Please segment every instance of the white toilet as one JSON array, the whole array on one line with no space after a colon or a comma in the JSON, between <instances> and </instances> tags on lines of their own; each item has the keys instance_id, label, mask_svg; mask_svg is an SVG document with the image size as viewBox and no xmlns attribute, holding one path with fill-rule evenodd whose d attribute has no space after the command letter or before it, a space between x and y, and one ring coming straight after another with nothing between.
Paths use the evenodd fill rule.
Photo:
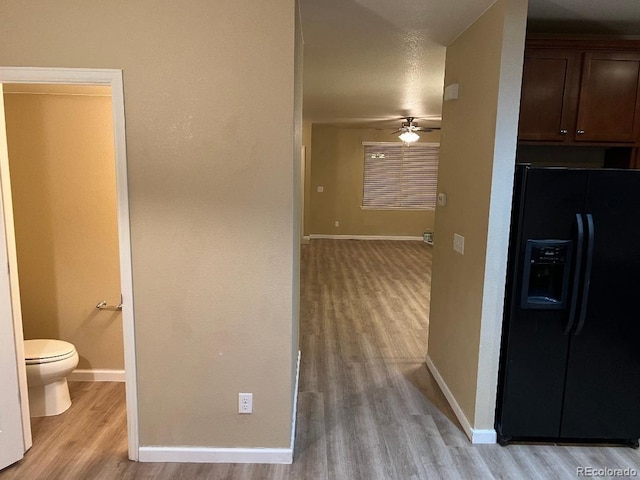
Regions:
<instances>
[{"instance_id":1,"label":"white toilet","mask_svg":"<svg viewBox=\"0 0 640 480\"><path fill-rule=\"evenodd\" d=\"M71 405L71 401L66 377L78 366L79 356L73 344L61 340L43 339L35 339L33 340L25 340L24 344L30 413L30 417L37 417L57 415L67 410Z\"/></svg>"}]
</instances>

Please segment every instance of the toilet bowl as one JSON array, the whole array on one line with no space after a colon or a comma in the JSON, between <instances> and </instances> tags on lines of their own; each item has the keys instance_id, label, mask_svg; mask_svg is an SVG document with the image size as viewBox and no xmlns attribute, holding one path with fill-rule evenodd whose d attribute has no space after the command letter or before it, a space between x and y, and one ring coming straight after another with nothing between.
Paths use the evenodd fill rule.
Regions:
<instances>
[{"instance_id":1,"label":"toilet bowl","mask_svg":"<svg viewBox=\"0 0 640 480\"><path fill-rule=\"evenodd\" d=\"M57 415L67 410L71 405L71 401L66 377L78 366L79 356L73 344L61 340L41 339L24 341L27 380L30 412L30 417L37 417Z\"/></svg>"}]
</instances>

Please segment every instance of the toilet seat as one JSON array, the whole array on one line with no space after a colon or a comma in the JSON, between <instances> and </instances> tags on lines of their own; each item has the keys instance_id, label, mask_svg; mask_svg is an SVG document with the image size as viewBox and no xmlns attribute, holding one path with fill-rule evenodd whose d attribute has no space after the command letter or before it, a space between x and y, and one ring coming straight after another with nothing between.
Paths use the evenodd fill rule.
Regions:
<instances>
[{"instance_id":1,"label":"toilet seat","mask_svg":"<svg viewBox=\"0 0 640 480\"><path fill-rule=\"evenodd\" d=\"M74 345L70 343L61 340L45 339L24 340L25 356L26 365L31 365L49 363L60 361L72 357L76 352Z\"/></svg>"}]
</instances>

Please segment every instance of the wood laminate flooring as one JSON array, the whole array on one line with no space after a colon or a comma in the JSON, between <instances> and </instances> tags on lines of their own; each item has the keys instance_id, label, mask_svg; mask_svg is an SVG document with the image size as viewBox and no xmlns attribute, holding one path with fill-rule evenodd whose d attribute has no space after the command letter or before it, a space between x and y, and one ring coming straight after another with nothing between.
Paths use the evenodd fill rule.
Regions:
<instances>
[{"instance_id":1,"label":"wood laminate flooring","mask_svg":"<svg viewBox=\"0 0 640 480\"><path fill-rule=\"evenodd\" d=\"M127 461L124 384L71 382L72 407L63 415L32 420L34 445L21 462L0 472L0 480L45 479L211 479L305 479L314 480L439 479L578 479L578 467L635 469L640 478L640 452L629 448L544 445L471 445L425 364L428 328L431 247L419 242L315 240L302 248L300 345L302 350L296 444L293 465L139 463ZM590 478L612 478L604 473Z\"/></svg>"}]
</instances>

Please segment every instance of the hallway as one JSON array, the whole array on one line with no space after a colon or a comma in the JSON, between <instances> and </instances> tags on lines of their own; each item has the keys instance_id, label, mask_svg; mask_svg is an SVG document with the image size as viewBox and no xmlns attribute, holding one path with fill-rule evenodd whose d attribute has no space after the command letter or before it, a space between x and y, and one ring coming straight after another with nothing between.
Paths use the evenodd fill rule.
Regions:
<instances>
[{"instance_id":1,"label":"hallway","mask_svg":"<svg viewBox=\"0 0 640 480\"><path fill-rule=\"evenodd\" d=\"M425 365L430 281L431 247L419 242L314 240L302 249L301 300L301 364L295 461L293 465L173 464L134 463L126 460L126 433L123 384L73 383L71 389L74 405L64 416L34 420L34 446L20 463L0 473L0 480L38 479L167 479L380 480L393 479L576 479L576 467L633 468L640 472L640 451L622 447L597 447L538 445L471 445Z\"/></svg>"}]
</instances>

